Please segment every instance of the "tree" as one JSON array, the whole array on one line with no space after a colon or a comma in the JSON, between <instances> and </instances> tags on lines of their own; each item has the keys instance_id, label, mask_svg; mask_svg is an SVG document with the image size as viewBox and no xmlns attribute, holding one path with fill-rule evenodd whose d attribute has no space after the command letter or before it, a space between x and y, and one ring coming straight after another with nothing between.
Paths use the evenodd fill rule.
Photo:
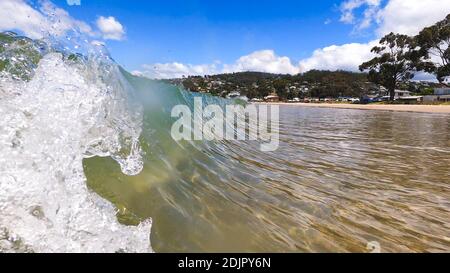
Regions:
<instances>
[{"instance_id":1,"label":"tree","mask_svg":"<svg viewBox=\"0 0 450 273\"><path fill-rule=\"evenodd\" d=\"M450 47L449 49L450 41L450 13L445 19L431 26L424 29L414 38L413 55L417 69L430 73L435 74L437 79L441 84L445 84L446 78L450 76Z\"/></svg>"},{"instance_id":2,"label":"tree","mask_svg":"<svg viewBox=\"0 0 450 273\"><path fill-rule=\"evenodd\" d=\"M413 78L415 76L412 72L414 67L411 58L411 52L409 49L411 44L413 43L412 38L405 35L391 33L380 39L380 45L373 48L371 51L377 55L378 55L371 60L364 63L359 67L361 71L369 71L368 77L370 81L384 86L388 89L391 102L395 97L395 90L399 82L403 81L407 81Z\"/></svg>"},{"instance_id":3,"label":"tree","mask_svg":"<svg viewBox=\"0 0 450 273\"><path fill-rule=\"evenodd\" d=\"M288 95L286 90L288 82L286 79L281 79L281 78L273 81L273 86L276 91L277 95L282 99L286 99Z\"/></svg>"},{"instance_id":4,"label":"tree","mask_svg":"<svg viewBox=\"0 0 450 273\"><path fill-rule=\"evenodd\" d=\"M258 81L258 86L257 91L260 97L263 98L267 96L271 93L271 89L269 85L264 81L260 81L259 83Z\"/></svg>"}]
</instances>

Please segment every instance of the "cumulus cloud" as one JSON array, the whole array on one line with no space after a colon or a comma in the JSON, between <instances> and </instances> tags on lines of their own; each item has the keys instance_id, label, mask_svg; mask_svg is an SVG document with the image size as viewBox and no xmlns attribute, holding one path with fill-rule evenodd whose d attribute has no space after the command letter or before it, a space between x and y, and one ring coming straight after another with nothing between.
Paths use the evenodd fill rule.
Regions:
<instances>
[{"instance_id":1,"label":"cumulus cloud","mask_svg":"<svg viewBox=\"0 0 450 273\"><path fill-rule=\"evenodd\" d=\"M224 72L249 71L257 71L270 73L285 74L294 74L299 73L299 68L292 64L291 60L287 57L283 56L277 56L273 50L261 50L242 57L237 60L235 64L229 65L224 65Z\"/></svg>"},{"instance_id":2,"label":"cumulus cloud","mask_svg":"<svg viewBox=\"0 0 450 273\"><path fill-rule=\"evenodd\" d=\"M124 28L120 22L116 20L117 19L112 16L107 17L101 16L100 16L96 22L97 26L102 33L103 38L107 40L121 40L124 38L125 32Z\"/></svg>"},{"instance_id":3,"label":"cumulus cloud","mask_svg":"<svg viewBox=\"0 0 450 273\"><path fill-rule=\"evenodd\" d=\"M285 74L296 74L314 69L331 70L344 70L357 71L360 64L370 59L374 56L371 50L378 42L378 38L389 32L396 32L411 35L417 34L423 28L443 19L450 11L450 0L390 0L386 1L376 0L346 0L340 5L341 15L340 21L345 23L352 24L359 30L374 26L376 39L367 43L351 43L340 45L333 45L315 50L310 57L300 60L296 65L287 57L278 55L272 50L261 50L239 58L234 63L221 65L217 64L207 64L197 65L177 63L177 62L164 64L144 65L142 71L135 71L135 73L153 78L176 78L185 75L199 75L248 71L254 71ZM422 73L416 78L425 79L431 79L430 75Z\"/></svg>"},{"instance_id":4,"label":"cumulus cloud","mask_svg":"<svg viewBox=\"0 0 450 273\"><path fill-rule=\"evenodd\" d=\"M34 8L25 0L0 0L0 31L19 31L30 38L37 39L41 38L49 34L59 36L63 35L72 30L85 34L91 37L102 38L106 40L123 40L125 33L123 25L111 16L108 17L100 16L96 23L99 30L93 30L89 24L83 21L77 20L71 16L67 11L56 6L49 1L45 0L40 1L40 7Z\"/></svg>"},{"instance_id":5,"label":"cumulus cloud","mask_svg":"<svg viewBox=\"0 0 450 273\"><path fill-rule=\"evenodd\" d=\"M91 35L93 34L91 27L87 24L81 21L76 20L69 15L65 10L58 8L48 1L43 1L39 11L33 8L24 0L2 0L0 3L0 31L12 30L22 31L27 36L31 38L42 38L45 34L58 35L62 35L71 29L75 29L83 33Z\"/></svg>"},{"instance_id":6,"label":"cumulus cloud","mask_svg":"<svg viewBox=\"0 0 450 273\"><path fill-rule=\"evenodd\" d=\"M383 7L381 0L345 0L340 6L341 16L340 21L344 23L356 25L356 29L360 30L376 24L376 35L382 36L390 32L402 33L409 35L417 34L422 28L443 19L450 11L450 0L388 0Z\"/></svg>"},{"instance_id":7,"label":"cumulus cloud","mask_svg":"<svg viewBox=\"0 0 450 273\"><path fill-rule=\"evenodd\" d=\"M164 64L160 63L149 65L143 65L141 70L132 72L134 74L158 79L179 78L183 76L194 75L208 75L222 73L228 73L248 71L254 71L281 74L296 74L300 72L299 67L293 64L288 57L279 56L272 50L260 50L241 57L232 64L222 64L218 62L211 64L191 65L193 64L184 64L176 62Z\"/></svg>"},{"instance_id":8,"label":"cumulus cloud","mask_svg":"<svg viewBox=\"0 0 450 273\"><path fill-rule=\"evenodd\" d=\"M40 10L45 16L45 19L49 22L50 28L46 30L51 34L62 35L69 30L76 30L82 33L88 34L93 37L94 33L91 27L86 23L82 21L77 20L70 16L68 12L63 9L57 7L49 1L43 1Z\"/></svg>"},{"instance_id":9,"label":"cumulus cloud","mask_svg":"<svg viewBox=\"0 0 450 273\"><path fill-rule=\"evenodd\" d=\"M379 42L373 41L367 44L355 43L340 45L341 46L334 45L320 49L314 51L311 57L300 61L299 66L302 72L308 71L313 69L330 70L342 70L357 71L360 64L372 58L373 54L370 50Z\"/></svg>"},{"instance_id":10,"label":"cumulus cloud","mask_svg":"<svg viewBox=\"0 0 450 273\"><path fill-rule=\"evenodd\" d=\"M425 27L433 24L445 18L446 15L450 13L450 0L410 0L406 1L400 0L390 0L382 10L378 14L380 24L377 33L380 37L390 32L400 33L410 35L414 35L416 34Z\"/></svg>"},{"instance_id":11,"label":"cumulus cloud","mask_svg":"<svg viewBox=\"0 0 450 273\"><path fill-rule=\"evenodd\" d=\"M340 8L341 12L341 16L340 21L344 23L351 24L356 24L358 31L369 27L374 19L375 19L376 15L379 10L381 4L381 0L346 0L341 4ZM355 16L355 12L363 7L364 9L362 13L362 18L358 18Z\"/></svg>"},{"instance_id":12,"label":"cumulus cloud","mask_svg":"<svg viewBox=\"0 0 450 273\"><path fill-rule=\"evenodd\" d=\"M160 63L149 65L143 65L141 70L134 71L133 74L158 79L177 78L181 78L182 76L207 75L222 73L228 73L249 71L253 71L280 74L296 74L309 71L313 69L332 70L342 70L357 71L360 64L374 56L371 52L371 48L377 44L377 40L366 44L356 43L340 45L335 45L315 50L311 57L301 60L298 64L294 64L289 57L279 56L272 50L261 50L239 58L234 62L230 64L220 64L220 63L196 65L188 64L184 64L176 62L164 64Z\"/></svg>"},{"instance_id":13,"label":"cumulus cloud","mask_svg":"<svg viewBox=\"0 0 450 273\"><path fill-rule=\"evenodd\" d=\"M32 8L22 0L2 0L0 3L0 30L4 31L7 30L19 30L31 38L38 38L42 37L42 29L48 28L48 24L42 14Z\"/></svg>"},{"instance_id":14,"label":"cumulus cloud","mask_svg":"<svg viewBox=\"0 0 450 273\"><path fill-rule=\"evenodd\" d=\"M450 11L450 0L389 0L383 8L379 0L349 0L342 3L341 8L342 13L341 22L356 24L357 29L366 28L375 23L376 25L375 35L379 38L388 33L392 32L410 35L414 35L424 28L444 18ZM300 68L302 72L314 69L320 69L333 70L342 69L356 71L361 63L370 59L374 56L369 50L379 42L377 40L366 43L353 43L336 46L335 45L315 50L311 57L300 61ZM355 9L366 8L362 13L362 18L355 18Z\"/></svg>"}]
</instances>

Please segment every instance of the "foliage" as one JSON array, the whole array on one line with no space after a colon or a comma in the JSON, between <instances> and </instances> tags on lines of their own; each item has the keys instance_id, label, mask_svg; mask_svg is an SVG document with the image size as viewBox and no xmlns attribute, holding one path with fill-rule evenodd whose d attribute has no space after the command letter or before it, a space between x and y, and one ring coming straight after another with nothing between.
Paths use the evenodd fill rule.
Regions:
<instances>
[{"instance_id":1,"label":"foliage","mask_svg":"<svg viewBox=\"0 0 450 273\"><path fill-rule=\"evenodd\" d=\"M40 50L42 46L38 41L34 41L28 38L19 36L12 32L0 33L0 71L7 71L11 76L22 79L30 79L32 73L42 57Z\"/></svg>"},{"instance_id":2,"label":"foliage","mask_svg":"<svg viewBox=\"0 0 450 273\"><path fill-rule=\"evenodd\" d=\"M195 92L207 92L216 95L224 96L234 91L237 91L251 99L254 98L263 98L275 92L282 100L291 99L297 97L332 97L336 98L341 96L354 97L359 97L377 87L372 84L368 83L367 74L342 71L325 71L313 70L303 74L293 75L285 75L254 72L246 72L208 76L194 76L182 79L169 80L173 83L180 84L185 88Z\"/></svg>"},{"instance_id":3,"label":"foliage","mask_svg":"<svg viewBox=\"0 0 450 273\"><path fill-rule=\"evenodd\" d=\"M372 52L378 56L369 61L364 63L360 66L360 70L363 71L369 70L369 80L375 83L383 85L388 89L390 96L390 100L394 100L395 90L400 82L411 80L414 76L412 72L414 69L413 62L411 59L411 51L409 50L410 46L413 42L412 38L406 35L390 33L380 40L380 45L373 48Z\"/></svg>"},{"instance_id":4,"label":"foliage","mask_svg":"<svg viewBox=\"0 0 450 273\"><path fill-rule=\"evenodd\" d=\"M427 72L435 74L437 79L441 83L445 83L446 78L450 76L450 47L449 49L450 41L450 13L445 19L433 25L422 30L414 39L413 53L415 58L417 69Z\"/></svg>"}]
</instances>

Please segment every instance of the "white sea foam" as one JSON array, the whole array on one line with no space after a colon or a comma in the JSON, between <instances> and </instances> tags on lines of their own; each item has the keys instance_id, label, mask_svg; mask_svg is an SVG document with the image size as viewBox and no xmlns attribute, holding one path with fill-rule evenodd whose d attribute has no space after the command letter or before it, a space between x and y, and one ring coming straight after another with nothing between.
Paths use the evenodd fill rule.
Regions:
<instances>
[{"instance_id":1,"label":"white sea foam","mask_svg":"<svg viewBox=\"0 0 450 273\"><path fill-rule=\"evenodd\" d=\"M83 158L97 155L102 156L111 156L120 164L124 173L131 175L139 173L143 169L138 139L141 132L142 112L137 105L130 105L126 85L116 65L103 63L99 61L91 61L85 64L68 64L60 54L52 53L45 56L40 62L31 81L25 82L0 77L0 251L71 252L144 252L151 251L149 238L151 225L151 220L147 220L137 227L124 226L118 223L114 207L87 188L82 163Z\"/></svg>"}]
</instances>

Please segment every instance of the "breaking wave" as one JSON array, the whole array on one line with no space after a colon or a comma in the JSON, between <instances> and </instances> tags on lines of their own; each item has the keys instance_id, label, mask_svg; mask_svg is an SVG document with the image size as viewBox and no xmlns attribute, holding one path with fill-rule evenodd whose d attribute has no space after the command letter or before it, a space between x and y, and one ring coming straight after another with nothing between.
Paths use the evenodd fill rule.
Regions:
<instances>
[{"instance_id":1,"label":"breaking wave","mask_svg":"<svg viewBox=\"0 0 450 273\"><path fill-rule=\"evenodd\" d=\"M67 43L53 40L35 41L10 33L0 34L0 252L150 252L154 249L163 252L300 252L365 252L369 242L378 241L385 252L441 252L450 249L448 234L449 196L449 115L439 115L310 108L285 106L280 110L280 148L274 152L261 152L259 143L248 141L174 141L170 133L174 118L170 117L173 106L183 104L195 108L194 97L202 96L204 105L213 104L224 106L233 102L206 95L186 92L175 86L134 76L125 71L113 61L102 46L76 42L73 38Z\"/></svg>"},{"instance_id":2,"label":"breaking wave","mask_svg":"<svg viewBox=\"0 0 450 273\"><path fill-rule=\"evenodd\" d=\"M96 156L113 158L120 166L125 175L137 175L143 167L141 146L139 140L142 130L143 108L135 101L133 89L124 76L120 67L111 60L103 47L96 45L90 46L84 55L71 53L66 47L47 41L35 41L9 33L3 33L0 47L0 135L0 252L148 252L152 251L150 244L151 219L144 219L136 226L126 226L119 223L116 216L118 209L87 188L83 166L84 159Z\"/></svg>"}]
</instances>

